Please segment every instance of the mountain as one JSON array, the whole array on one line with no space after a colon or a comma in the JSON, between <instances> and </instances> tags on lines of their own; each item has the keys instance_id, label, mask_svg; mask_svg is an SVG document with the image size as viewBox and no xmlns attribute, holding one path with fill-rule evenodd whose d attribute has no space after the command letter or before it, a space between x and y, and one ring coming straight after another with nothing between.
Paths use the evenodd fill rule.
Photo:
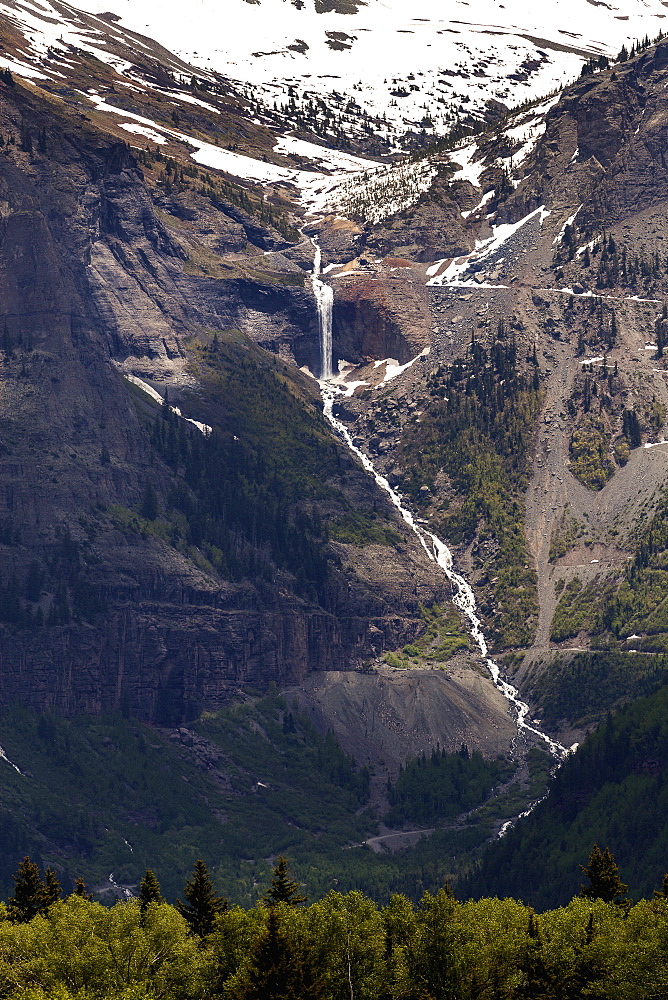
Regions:
<instances>
[{"instance_id":1,"label":"mountain","mask_svg":"<svg viewBox=\"0 0 668 1000\"><path fill-rule=\"evenodd\" d=\"M80 743L86 788L99 772L100 715L113 745L149 739L151 725L205 750L183 770L224 771L198 727L233 703L252 706L275 683L288 700L254 721L278 755L296 750L281 729L286 711L306 712L296 743L314 753L330 728L346 754L372 769L367 797L350 802L333 841L312 866L319 891L341 846L412 841L435 826L406 829L389 809L401 766L439 768L440 754L482 753L497 783L468 828L446 808L433 838L378 875L374 891L433 886L439 848L466 868L474 851L543 793L546 749L557 759L609 710L657 688L664 678L666 407L665 123L668 46L658 35L660 8L592 6L586 32L562 46L566 4L530 25L509 8L498 37L479 25L451 44L501 44L515 92L489 66L457 78L463 96L432 129L368 92L360 111L332 98L325 72L352 56L367 68L365 25L379 52L392 51L387 34L415 30L417 46L449 29L425 8L423 22L368 6L239 4L239 34L250 41L257 23L299 33L308 49L254 58L239 40L231 63L191 64L196 17L171 38L175 18L154 19L150 8L86 13L55 1L2 6L0 137L2 360L0 667L2 708L89 719ZM19 771L44 788L51 782L49 741L65 745L68 722L34 743L35 717L20 715L0 732L20 824L4 811L13 851L2 864L6 878L22 841L68 872L82 857L96 880L139 839L167 822L176 846L164 855L172 886L184 873L185 816L154 817L147 803L171 735L157 736L144 784L100 851L111 813L102 811L80 842L66 823L52 836L20 784ZM217 813L196 835L210 853L226 826L224 778L194 783L193 801ZM324 31L345 22L361 44L329 35L322 79L310 97L283 73L286 58L315 72ZM320 832L299 821L305 807L292 785L276 802L285 850L290 827L309 828L297 844L305 860ZM331 821L357 779L348 761L317 788ZM264 778L225 744L226 766L242 775L234 790L249 811ZM258 869L241 871L246 839L226 855L245 901ZM272 65L283 96L250 85ZM546 91L575 75L586 55L582 76L556 94ZM258 839L252 864L276 852ZM369 804L365 830L353 813ZM138 855L124 885L141 875ZM424 57L410 72L438 65ZM93 809L87 790L77 808Z\"/></svg>"},{"instance_id":2,"label":"mountain","mask_svg":"<svg viewBox=\"0 0 668 1000\"><path fill-rule=\"evenodd\" d=\"M359 2L355 0L234 0L222 10L216 3L199 0L184 18L178 5L158 8L149 1L119 0L114 7L122 25L151 36L198 67L250 85L269 104L290 95L300 106L310 99L324 101L329 109L344 108L350 115L345 134L363 129L369 116L375 137L401 143L405 133L424 129L431 135L443 134L467 114L479 115L488 101L514 106L547 93L577 75L583 58L616 55L621 46L658 33L666 14L662 2L589 3L578 9L577 24L573 24L571 4L560 0L544 9L531 9L516 0L503 4L493 0L473 7L463 0L444 7L433 0L423 0L409 9L399 0ZM89 1L82 7L95 14L99 7Z\"/></svg>"}]
</instances>

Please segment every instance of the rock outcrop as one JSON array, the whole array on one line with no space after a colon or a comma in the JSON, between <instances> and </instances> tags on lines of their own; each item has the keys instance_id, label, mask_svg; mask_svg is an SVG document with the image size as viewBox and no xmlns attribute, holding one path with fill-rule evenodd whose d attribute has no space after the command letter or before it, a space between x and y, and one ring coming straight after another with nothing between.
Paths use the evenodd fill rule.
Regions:
<instances>
[{"instance_id":1,"label":"rock outcrop","mask_svg":"<svg viewBox=\"0 0 668 1000\"><path fill-rule=\"evenodd\" d=\"M199 380L194 359L218 331L234 331L248 357L249 378L260 358L253 341L298 364L310 364L317 349L317 317L303 269L283 255L276 234L252 223L240 209L217 207L194 190L175 201L151 191L126 145L112 141L18 85L3 88L0 132L13 138L0 155L0 299L4 316L0 387L1 436L0 481L3 622L0 626L0 702L19 701L65 713L119 711L171 723L221 704L242 686L298 683L313 669L342 669L410 640L420 628L419 602L442 596L445 582L416 555L416 544L366 477L332 439L328 447L341 455L329 492L307 502L325 521L353 507L386 520L404 538L396 554L412 587L394 587L379 561L377 579L358 579L346 562L344 545L329 551L330 578L324 604L301 594L288 573L274 584L225 580L191 547L178 552L165 534L136 519L148 481L165 508L177 484L175 472L150 444L156 407L124 379L118 369L140 375L190 415L215 424L226 408L225 397L215 402ZM318 394L296 373L287 378L293 399L316 420ZM239 239L243 231L244 253L231 265L214 251ZM46 134L42 153L21 148L21 134Z\"/></svg>"}]
</instances>

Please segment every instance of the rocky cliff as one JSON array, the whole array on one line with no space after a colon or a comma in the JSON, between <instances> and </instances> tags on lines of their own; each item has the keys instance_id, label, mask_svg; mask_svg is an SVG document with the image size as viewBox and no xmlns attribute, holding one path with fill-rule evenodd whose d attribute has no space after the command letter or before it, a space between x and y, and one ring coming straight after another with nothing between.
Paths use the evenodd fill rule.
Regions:
<instances>
[{"instance_id":1,"label":"rocky cliff","mask_svg":"<svg viewBox=\"0 0 668 1000\"><path fill-rule=\"evenodd\" d=\"M443 581L426 568L410 535L325 429L312 385L295 368L313 364L318 352L316 310L300 265L291 262L292 245L233 204L186 187L167 194L146 182L142 168L125 144L112 141L29 87L3 85L0 129L4 142L0 158L0 298L3 312L1 506L3 623L0 627L0 688L5 705L17 699L67 713L119 710L146 718L174 721L222 703L241 686L299 682L311 669L343 669L410 639L420 629L419 604L443 596ZM333 548L322 531L314 543L327 566L319 594L295 582L294 570L261 553L264 569L241 578L219 571L179 528L173 497L183 487L184 470L152 442L159 406L123 374L137 376L190 418L203 420L226 440L239 440L256 455L265 453L259 414L240 423L240 394L264 396L268 425L296 412L327 462L328 490L301 498L285 497L285 516L340 521L350 509L388 531L360 579L352 568L345 539ZM234 361L217 359L216 378L202 376L203 357L215 338L235 344ZM284 472L315 477L316 467L291 469L288 449ZM160 513L141 509L150 486ZM265 546L246 525L244 547ZM284 392L273 417L267 390ZM272 360L261 348L269 348L292 364ZM181 420L180 435L201 435Z\"/></svg>"}]
</instances>

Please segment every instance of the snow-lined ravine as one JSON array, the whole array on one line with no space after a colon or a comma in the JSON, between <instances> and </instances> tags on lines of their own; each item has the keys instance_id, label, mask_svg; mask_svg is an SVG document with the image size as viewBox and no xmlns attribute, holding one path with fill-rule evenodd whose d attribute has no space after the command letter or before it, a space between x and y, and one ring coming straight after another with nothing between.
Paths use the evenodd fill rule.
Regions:
<instances>
[{"instance_id":1,"label":"snow-lined ravine","mask_svg":"<svg viewBox=\"0 0 668 1000\"><path fill-rule=\"evenodd\" d=\"M531 708L519 697L519 691L502 676L501 668L489 654L489 648L478 613L474 591L465 578L455 571L452 554L447 545L434 534L420 525L410 510L406 507L400 494L391 487L387 479L378 472L366 454L353 443L353 439L344 424L335 417L333 410L337 397L352 394L352 388L332 380L331 340L333 295L324 296L318 291L318 309L320 320L320 343L323 372L328 373L319 380L325 418L381 489L386 493L404 521L417 537L428 559L438 565L452 586L454 603L463 613L469 624L469 632L477 647L494 684L515 711L519 733L531 734L546 744L549 751L560 762L569 752L565 747L528 721ZM316 255L312 280L322 284L319 278L319 250L314 240Z\"/></svg>"},{"instance_id":2,"label":"snow-lined ravine","mask_svg":"<svg viewBox=\"0 0 668 1000\"><path fill-rule=\"evenodd\" d=\"M18 766L9 759L4 750L0 745L0 760L4 761L18 773L22 774Z\"/></svg>"}]
</instances>

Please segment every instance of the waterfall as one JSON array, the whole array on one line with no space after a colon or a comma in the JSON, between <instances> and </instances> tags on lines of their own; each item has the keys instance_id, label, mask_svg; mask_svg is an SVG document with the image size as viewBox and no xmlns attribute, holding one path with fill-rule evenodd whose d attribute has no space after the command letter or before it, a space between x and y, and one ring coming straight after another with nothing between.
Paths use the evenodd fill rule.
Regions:
<instances>
[{"instance_id":1,"label":"waterfall","mask_svg":"<svg viewBox=\"0 0 668 1000\"><path fill-rule=\"evenodd\" d=\"M436 536L419 525L410 511L403 506L401 497L390 485L386 478L378 473L370 460L354 443L348 430L333 414L333 407L336 396L347 394L344 388L321 381L320 385L325 417L333 428L362 463L364 469L373 476L378 486L385 492L420 542L428 558L437 564L453 587L453 602L463 613L469 622L469 632L478 648L495 686L512 706L515 712L519 732L530 733L545 743L550 753L561 762L569 751L559 743L527 721L530 710L528 705L520 699L518 690L502 677L501 668L489 655L488 645L478 616L474 592L468 582L454 570L452 554L447 546Z\"/></svg>"},{"instance_id":2,"label":"waterfall","mask_svg":"<svg viewBox=\"0 0 668 1000\"><path fill-rule=\"evenodd\" d=\"M314 260L311 281L313 292L316 299L320 335L321 379L329 379L333 376L332 365L332 317L334 293L332 287L321 280L321 250L315 237L308 237L314 247Z\"/></svg>"}]
</instances>

